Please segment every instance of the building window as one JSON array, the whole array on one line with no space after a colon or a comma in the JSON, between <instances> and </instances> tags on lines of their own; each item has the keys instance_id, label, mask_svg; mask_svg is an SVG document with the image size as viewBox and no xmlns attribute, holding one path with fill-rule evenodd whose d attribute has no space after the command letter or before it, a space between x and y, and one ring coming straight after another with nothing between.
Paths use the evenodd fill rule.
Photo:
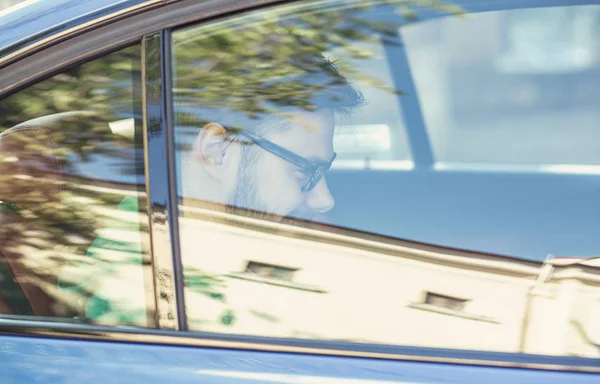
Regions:
<instances>
[{"instance_id":1,"label":"building window","mask_svg":"<svg viewBox=\"0 0 600 384\"><path fill-rule=\"evenodd\" d=\"M285 281L292 281L294 273L299 269L293 268L285 267L264 263L252 261L248 261L244 273L253 275L259 277L263 278L267 278Z\"/></svg>"},{"instance_id":2,"label":"building window","mask_svg":"<svg viewBox=\"0 0 600 384\"><path fill-rule=\"evenodd\" d=\"M440 294L430 292L426 292L425 299L424 303L430 305L451 310L456 311L463 311L468 300Z\"/></svg>"}]
</instances>

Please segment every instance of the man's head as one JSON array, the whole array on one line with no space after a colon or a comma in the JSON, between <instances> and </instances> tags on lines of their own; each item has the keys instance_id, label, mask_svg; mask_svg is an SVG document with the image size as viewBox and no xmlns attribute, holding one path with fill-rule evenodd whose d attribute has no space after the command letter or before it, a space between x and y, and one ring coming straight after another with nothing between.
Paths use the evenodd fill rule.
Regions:
<instances>
[{"instance_id":1,"label":"man's head","mask_svg":"<svg viewBox=\"0 0 600 384\"><path fill-rule=\"evenodd\" d=\"M346 113L362 103L361 95L346 80L331 63L322 57L319 66L325 71L308 73L286 80L295 86L301 85L295 92L305 92L302 96L307 104L298 106L280 105L275 112L263 113L257 118L234 121L229 114L213 119L201 129L194 142L191 159L198 167L187 165L188 169L197 168L194 172L188 172L183 178L198 177L203 181L194 184L205 191L202 198L227 205L232 211L255 217L270 215L308 219L333 209L334 199L330 192L324 174L335 157L333 146L333 138L336 113ZM248 97L254 96L250 90Z\"/></svg>"}]
</instances>

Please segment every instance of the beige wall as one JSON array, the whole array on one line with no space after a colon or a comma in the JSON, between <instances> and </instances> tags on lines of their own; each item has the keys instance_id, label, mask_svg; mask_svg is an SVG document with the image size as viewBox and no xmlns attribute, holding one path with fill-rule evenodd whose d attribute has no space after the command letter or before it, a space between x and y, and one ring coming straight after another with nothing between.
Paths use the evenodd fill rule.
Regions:
<instances>
[{"instance_id":1,"label":"beige wall","mask_svg":"<svg viewBox=\"0 0 600 384\"><path fill-rule=\"evenodd\" d=\"M0 0L0 10L7 8L13 5L15 5L24 1L25 0Z\"/></svg>"},{"instance_id":2,"label":"beige wall","mask_svg":"<svg viewBox=\"0 0 600 384\"><path fill-rule=\"evenodd\" d=\"M557 355L574 355L600 357L599 348L592 344L600 342L591 322L592 311L600 302L600 289L590 283L598 277L598 268L588 268L586 273L579 267L555 267L552 275L529 296L542 264L476 254L468 256L441 248L436 252L403 246L385 245L302 228L294 237L265 232L262 223L255 230L220 224L212 220L187 218L180 222L183 261L186 269L193 268L222 279L223 286L218 290L225 295L226 302L222 303L192 289L186 291L187 305L192 328L196 330L243 334L342 340L400 345L510 352L524 352ZM247 281L243 272L248 260L299 269L291 282L278 284L276 280L256 278ZM469 300L463 311L458 312L422 303L427 291ZM223 325L220 318L227 312L234 313L235 319L232 325ZM283 226L268 225L270 232L282 232Z\"/></svg>"}]
</instances>

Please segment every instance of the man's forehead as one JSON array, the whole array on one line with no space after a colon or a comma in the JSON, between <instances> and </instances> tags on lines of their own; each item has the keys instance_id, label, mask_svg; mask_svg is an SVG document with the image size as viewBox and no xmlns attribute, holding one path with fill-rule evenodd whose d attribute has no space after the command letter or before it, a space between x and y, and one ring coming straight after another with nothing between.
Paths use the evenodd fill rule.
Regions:
<instances>
[{"instance_id":1,"label":"man's forehead","mask_svg":"<svg viewBox=\"0 0 600 384\"><path fill-rule=\"evenodd\" d=\"M330 161L333 155L333 141L334 121L333 114L330 110L324 111L320 111L314 112L299 112L287 115L285 119L286 126L277 132L273 132L267 138L277 144L299 155L317 162L326 162Z\"/></svg>"},{"instance_id":2,"label":"man's forehead","mask_svg":"<svg viewBox=\"0 0 600 384\"><path fill-rule=\"evenodd\" d=\"M328 109L321 109L316 111L299 111L285 114L285 119L287 122L289 128L300 128L304 130L308 133L324 133L328 134L332 132L334 124L333 112Z\"/></svg>"}]
</instances>

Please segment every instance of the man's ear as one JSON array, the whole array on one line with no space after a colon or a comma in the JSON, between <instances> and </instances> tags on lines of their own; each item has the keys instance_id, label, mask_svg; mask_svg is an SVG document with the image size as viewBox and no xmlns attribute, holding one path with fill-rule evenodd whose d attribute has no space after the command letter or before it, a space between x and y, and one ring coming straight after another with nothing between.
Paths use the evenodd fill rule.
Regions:
<instances>
[{"instance_id":1,"label":"man's ear","mask_svg":"<svg viewBox=\"0 0 600 384\"><path fill-rule=\"evenodd\" d=\"M228 132L222 125L214 122L210 122L202 128L194 143L194 151L197 159L205 165L205 169L213 176L216 177L220 169L223 170L229 166L226 157L227 153L226 152L229 145Z\"/></svg>"}]
</instances>

